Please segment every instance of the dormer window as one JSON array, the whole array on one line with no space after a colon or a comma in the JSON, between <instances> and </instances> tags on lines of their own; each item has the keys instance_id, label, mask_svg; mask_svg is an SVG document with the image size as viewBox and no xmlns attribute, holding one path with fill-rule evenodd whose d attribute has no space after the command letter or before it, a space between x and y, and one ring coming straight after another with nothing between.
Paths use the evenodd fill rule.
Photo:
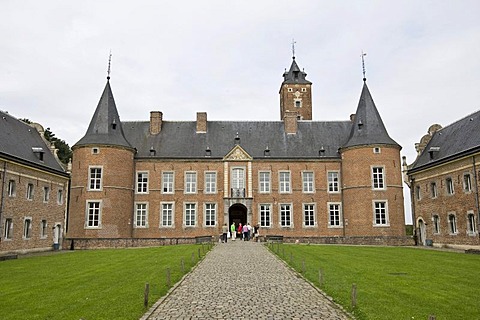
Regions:
<instances>
[{"instance_id":1,"label":"dormer window","mask_svg":"<svg viewBox=\"0 0 480 320\"><path fill-rule=\"evenodd\" d=\"M32 150L36 157L41 161L45 160L44 159L44 152L42 147L32 147Z\"/></svg>"},{"instance_id":2,"label":"dormer window","mask_svg":"<svg viewBox=\"0 0 480 320\"><path fill-rule=\"evenodd\" d=\"M114 118L112 124L112 129L115 130L116 128L116 122Z\"/></svg>"},{"instance_id":3,"label":"dormer window","mask_svg":"<svg viewBox=\"0 0 480 320\"><path fill-rule=\"evenodd\" d=\"M210 157L211 155L211 150L208 146L205 151L205 157Z\"/></svg>"},{"instance_id":4,"label":"dormer window","mask_svg":"<svg viewBox=\"0 0 480 320\"><path fill-rule=\"evenodd\" d=\"M152 146L149 151L150 152L150 156L155 156L156 154L156 150L152 147L154 146Z\"/></svg>"},{"instance_id":5,"label":"dormer window","mask_svg":"<svg viewBox=\"0 0 480 320\"><path fill-rule=\"evenodd\" d=\"M319 151L319 156L323 157L324 155L325 157L325 150L323 146L322 146L320 150Z\"/></svg>"},{"instance_id":6,"label":"dormer window","mask_svg":"<svg viewBox=\"0 0 480 320\"><path fill-rule=\"evenodd\" d=\"M270 155L270 151L268 146L267 146L264 151L264 155L265 157L269 157Z\"/></svg>"},{"instance_id":7,"label":"dormer window","mask_svg":"<svg viewBox=\"0 0 480 320\"><path fill-rule=\"evenodd\" d=\"M435 159L435 158L438 154L439 150L440 152L440 147L430 147L429 152L428 150L429 154L429 159L431 160Z\"/></svg>"}]
</instances>

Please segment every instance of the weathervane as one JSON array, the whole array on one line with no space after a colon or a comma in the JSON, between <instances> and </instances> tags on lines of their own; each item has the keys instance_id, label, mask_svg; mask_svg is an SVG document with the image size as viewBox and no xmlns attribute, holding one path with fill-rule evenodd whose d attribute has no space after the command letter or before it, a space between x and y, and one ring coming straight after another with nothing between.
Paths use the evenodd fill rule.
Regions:
<instances>
[{"instance_id":1,"label":"weathervane","mask_svg":"<svg viewBox=\"0 0 480 320\"><path fill-rule=\"evenodd\" d=\"M292 44L291 42L292 47L292 51L293 59L295 59L295 44L296 42L293 38L292 40Z\"/></svg>"},{"instance_id":2,"label":"weathervane","mask_svg":"<svg viewBox=\"0 0 480 320\"><path fill-rule=\"evenodd\" d=\"M363 80L365 83L366 79L366 72L365 67L364 56L368 55L362 51L361 57L362 61L363 76Z\"/></svg>"},{"instance_id":3,"label":"weathervane","mask_svg":"<svg viewBox=\"0 0 480 320\"><path fill-rule=\"evenodd\" d=\"M108 65L107 76L107 80L111 79L110 78L111 66L111 56L112 58L111 49L110 51Z\"/></svg>"}]
</instances>

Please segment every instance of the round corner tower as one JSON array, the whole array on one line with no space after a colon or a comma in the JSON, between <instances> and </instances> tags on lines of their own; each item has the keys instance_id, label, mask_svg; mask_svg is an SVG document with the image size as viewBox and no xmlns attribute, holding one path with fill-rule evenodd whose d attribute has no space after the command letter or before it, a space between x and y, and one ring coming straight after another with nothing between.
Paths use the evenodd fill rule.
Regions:
<instances>
[{"instance_id":1,"label":"round corner tower","mask_svg":"<svg viewBox=\"0 0 480 320\"><path fill-rule=\"evenodd\" d=\"M342 166L343 210L346 236L405 236L404 204L400 155L401 146L388 136L387 132L366 84L364 84L357 111L352 121L352 127L348 142L341 148Z\"/></svg>"},{"instance_id":2,"label":"round corner tower","mask_svg":"<svg viewBox=\"0 0 480 320\"><path fill-rule=\"evenodd\" d=\"M69 222L68 238L126 238L131 236L132 228L133 197L134 183L134 160L135 150L125 138L109 82L107 83L85 136L72 147L73 152L70 199Z\"/></svg>"}]
</instances>

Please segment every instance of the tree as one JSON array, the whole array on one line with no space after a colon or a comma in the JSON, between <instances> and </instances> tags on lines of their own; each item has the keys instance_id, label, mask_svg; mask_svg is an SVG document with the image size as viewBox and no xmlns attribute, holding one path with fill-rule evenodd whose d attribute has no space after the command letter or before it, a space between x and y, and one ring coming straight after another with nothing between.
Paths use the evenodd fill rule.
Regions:
<instances>
[{"instance_id":1,"label":"tree","mask_svg":"<svg viewBox=\"0 0 480 320\"><path fill-rule=\"evenodd\" d=\"M65 164L69 164L68 163L72 156L72 152L70 147L69 146L65 141L55 137L55 134L49 129L51 128L46 128L44 134L45 139L49 142L54 144L55 148L58 150L57 155L60 161ZM32 124L31 120L24 118L26 119L19 119L22 121L28 124Z\"/></svg>"}]
</instances>

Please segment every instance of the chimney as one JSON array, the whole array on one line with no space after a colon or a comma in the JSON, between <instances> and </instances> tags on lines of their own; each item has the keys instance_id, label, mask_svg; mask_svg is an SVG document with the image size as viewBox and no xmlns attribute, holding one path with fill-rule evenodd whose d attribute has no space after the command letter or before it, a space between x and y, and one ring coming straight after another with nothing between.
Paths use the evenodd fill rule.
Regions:
<instances>
[{"instance_id":1,"label":"chimney","mask_svg":"<svg viewBox=\"0 0 480 320\"><path fill-rule=\"evenodd\" d=\"M297 112L287 111L286 110L284 117L284 122L285 132L288 134L296 134L297 132Z\"/></svg>"},{"instance_id":2,"label":"chimney","mask_svg":"<svg viewBox=\"0 0 480 320\"><path fill-rule=\"evenodd\" d=\"M160 133L162 125L163 117L163 113L159 111L151 111L150 114L150 134L155 135L159 133Z\"/></svg>"},{"instance_id":3,"label":"chimney","mask_svg":"<svg viewBox=\"0 0 480 320\"><path fill-rule=\"evenodd\" d=\"M356 114L351 114L350 116L350 120L352 123L356 120L355 119Z\"/></svg>"},{"instance_id":4,"label":"chimney","mask_svg":"<svg viewBox=\"0 0 480 320\"><path fill-rule=\"evenodd\" d=\"M198 133L206 133L207 131L207 113L205 112L197 112L197 116L196 131Z\"/></svg>"}]
</instances>

